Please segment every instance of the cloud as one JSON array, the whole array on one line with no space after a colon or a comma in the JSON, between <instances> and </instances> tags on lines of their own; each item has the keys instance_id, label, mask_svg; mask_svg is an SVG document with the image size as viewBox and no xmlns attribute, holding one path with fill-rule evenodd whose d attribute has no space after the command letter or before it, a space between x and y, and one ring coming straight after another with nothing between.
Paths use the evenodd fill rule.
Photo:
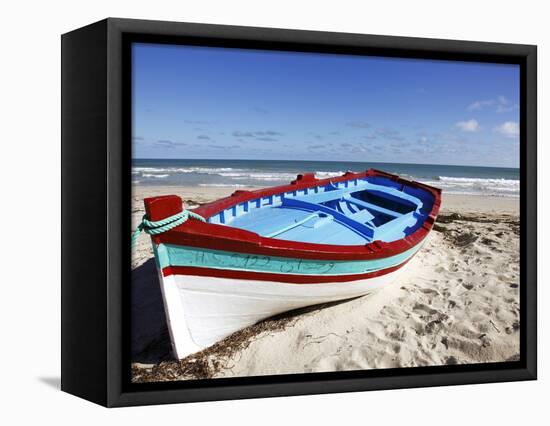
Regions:
<instances>
[{"instance_id":1,"label":"cloud","mask_svg":"<svg viewBox=\"0 0 550 426\"><path fill-rule=\"evenodd\" d=\"M467 140L463 134L458 133L454 131L449 131L447 132L436 132L430 135L426 135L430 142L439 142L437 143L446 142L459 143Z\"/></svg>"},{"instance_id":2,"label":"cloud","mask_svg":"<svg viewBox=\"0 0 550 426\"><path fill-rule=\"evenodd\" d=\"M428 143L429 143L429 138L427 136L423 135L419 137L417 142L420 144L424 145Z\"/></svg>"},{"instance_id":3,"label":"cloud","mask_svg":"<svg viewBox=\"0 0 550 426\"><path fill-rule=\"evenodd\" d=\"M231 134L235 137L242 138L256 138L259 140L263 140L258 138L269 137L282 136L283 134L279 132L272 130L266 130L264 131L235 131Z\"/></svg>"},{"instance_id":4,"label":"cloud","mask_svg":"<svg viewBox=\"0 0 550 426\"><path fill-rule=\"evenodd\" d=\"M511 138L515 138L519 136L519 125L517 122L511 121L507 121L496 127L494 130L499 133L506 137Z\"/></svg>"},{"instance_id":5,"label":"cloud","mask_svg":"<svg viewBox=\"0 0 550 426\"><path fill-rule=\"evenodd\" d=\"M467 108L467 110L472 111L482 110L483 109L490 106L494 105L495 100L479 100L470 104Z\"/></svg>"},{"instance_id":6,"label":"cloud","mask_svg":"<svg viewBox=\"0 0 550 426\"><path fill-rule=\"evenodd\" d=\"M183 146L188 145L184 142L174 142L170 140L162 139L164 140L158 140L156 143L156 144L166 148L174 149L176 146Z\"/></svg>"},{"instance_id":7,"label":"cloud","mask_svg":"<svg viewBox=\"0 0 550 426\"><path fill-rule=\"evenodd\" d=\"M254 132L255 135L260 136L282 136L282 133L276 131L270 130L266 130L268 131L258 131Z\"/></svg>"},{"instance_id":8,"label":"cloud","mask_svg":"<svg viewBox=\"0 0 550 426\"><path fill-rule=\"evenodd\" d=\"M357 154L369 152L371 149L371 147L360 143L354 143L345 142L337 144L341 147L337 151L341 153L343 149L346 153Z\"/></svg>"},{"instance_id":9,"label":"cloud","mask_svg":"<svg viewBox=\"0 0 550 426\"><path fill-rule=\"evenodd\" d=\"M369 148L364 146L365 145L353 145L351 148L351 152L354 153L364 153L369 151Z\"/></svg>"},{"instance_id":10,"label":"cloud","mask_svg":"<svg viewBox=\"0 0 550 426\"><path fill-rule=\"evenodd\" d=\"M156 144L166 148L170 148L171 149L175 148L174 142L169 140L158 140L156 143Z\"/></svg>"},{"instance_id":11,"label":"cloud","mask_svg":"<svg viewBox=\"0 0 550 426\"><path fill-rule=\"evenodd\" d=\"M309 135L318 140L322 140L323 138L324 137L320 134L312 132L310 132Z\"/></svg>"},{"instance_id":12,"label":"cloud","mask_svg":"<svg viewBox=\"0 0 550 426\"><path fill-rule=\"evenodd\" d=\"M498 96L494 99L479 100L470 104L467 108L467 110L472 111L477 111L482 110L488 108L493 108L498 113L509 112L518 109L518 105L511 102L504 96Z\"/></svg>"},{"instance_id":13,"label":"cloud","mask_svg":"<svg viewBox=\"0 0 550 426\"><path fill-rule=\"evenodd\" d=\"M210 148L217 149L236 149L242 147L239 145L232 145L228 146L224 145L211 145L213 144L207 146Z\"/></svg>"},{"instance_id":14,"label":"cloud","mask_svg":"<svg viewBox=\"0 0 550 426\"><path fill-rule=\"evenodd\" d=\"M215 123L214 121L198 120L188 120L188 119L183 121L188 124L198 125L211 124Z\"/></svg>"},{"instance_id":15,"label":"cloud","mask_svg":"<svg viewBox=\"0 0 550 426\"><path fill-rule=\"evenodd\" d=\"M457 122L455 125L457 127L461 130L465 132L477 132L480 128L478 121L474 119L469 119L471 120Z\"/></svg>"},{"instance_id":16,"label":"cloud","mask_svg":"<svg viewBox=\"0 0 550 426\"><path fill-rule=\"evenodd\" d=\"M134 141L143 141L144 139L143 137L139 136L135 136L131 139Z\"/></svg>"},{"instance_id":17,"label":"cloud","mask_svg":"<svg viewBox=\"0 0 550 426\"><path fill-rule=\"evenodd\" d=\"M252 137L255 135L251 132L246 132L238 131L234 131L233 134L234 137Z\"/></svg>"},{"instance_id":18,"label":"cloud","mask_svg":"<svg viewBox=\"0 0 550 426\"><path fill-rule=\"evenodd\" d=\"M397 130L389 128L383 128L381 129L377 129L375 133L375 135L366 136L367 139L376 139L376 137L380 137L380 138L388 140L397 141L399 142L404 140L404 139Z\"/></svg>"},{"instance_id":19,"label":"cloud","mask_svg":"<svg viewBox=\"0 0 550 426\"><path fill-rule=\"evenodd\" d=\"M308 146L308 149L311 150L315 150L327 148L325 144L318 144L316 145L312 145Z\"/></svg>"},{"instance_id":20,"label":"cloud","mask_svg":"<svg viewBox=\"0 0 550 426\"><path fill-rule=\"evenodd\" d=\"M497 97L498 103L496 111L498 113L500 113L512 111L518 109L518 105L516 104L512 104L508 99L503 96L499 96L498 99Z\"/></svg>"},{"instance_id":21,"label":"cloud","mask_svg":"<svg viewBox=\"0 0 550 426\"><path fill-rule=\"evenodd\" d=\"M211 138L209 136L205 135L199 135L198 134L197 139L202 140L210 140Z\"/></svg>"},{"instance_id":22,"label":"cloud","mask_svg":"<svg viewBox=\"0 0 550 426\"><path fill-rule=\"evenodd\" d=\"M371 125L367 122L366 121L356 120L357 121L352 121L347 123L347 124L349 127L360 128L369 128L370 126Z\"/></svg>"},{"instance_id":23,"label":"cloud","mask_svg":"<svg viewBox=\"0 0 550 426\"><path fill-rule=\"evenodd\" d=\"M276 142L277 140L277 139L270 137L256 137L258 138L254 138L258 141L272 142Z\"/></svg>"}]
</instances>

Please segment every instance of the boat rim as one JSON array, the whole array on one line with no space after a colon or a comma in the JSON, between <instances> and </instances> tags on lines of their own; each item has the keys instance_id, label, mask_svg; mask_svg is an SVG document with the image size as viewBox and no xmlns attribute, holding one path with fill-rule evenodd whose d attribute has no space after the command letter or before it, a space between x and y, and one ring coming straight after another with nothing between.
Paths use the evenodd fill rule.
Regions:
<instances>
[{"instance_id":1,"label":"boat rim","mask_svg":"<svg viewBox=\"0 0 550 426\"><path fill-rule=\"evenodd\" d=\"M397 175L371 168L363 172L347 172L340 176L322 179L317 179L313 173L300 174L290 184L253 190L237 190L229 196L201 206L192 211L207 219L224 210L244 202L285 192L326 185L332 183L368 177L383 177L400 184L425 190L434 196L432 208L422 226L408 236L392 242L373 241L363 245L343 245L308 243L264 237L254 232L220 224L206 223L194 220L190 220L162 234L151 236L156 245L163 243L245 253L254 255L277 256L283 257L326 260L342 260L375 259L398 254L420 243L431 231L439 212L441 201L441 190L423 183L405 179ZM146 212L152 220L158 220L172 215L182 210L181 198L177 196L145 198Z\"/></svg>"}]
</instances>

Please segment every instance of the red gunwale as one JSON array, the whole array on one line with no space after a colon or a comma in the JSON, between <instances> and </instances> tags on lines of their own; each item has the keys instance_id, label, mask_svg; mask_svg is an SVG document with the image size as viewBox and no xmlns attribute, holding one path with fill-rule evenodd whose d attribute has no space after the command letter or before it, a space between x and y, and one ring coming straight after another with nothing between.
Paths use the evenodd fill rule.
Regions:
<instances>
[{"instance_id":1,"label":"red gunwale","mask_svg":"<svg viewBox=\"0 0 550 426\"><path fill-rule=\"evenodd\" d=\"M163 234L152 236L153 242L157 245L161 243L244 253L293 258L328 260L365 260L382 258L399 254L420 243L430 232L439 212L441 201L441 190L419 182L406 180L396 175L373 169L361 173L348 172L337 178L316 179L313 174L298 175L297 179L286 185L250 191L238 190L230 196L199 207L193 211L208 219L221 211L243 202L284 192L299 190L311 187L325 185L331 182L339 182L371 176L384 177L401 184L426 190L434 196L434 202L428 217L422 226L410 235L400 240L388 242L375 241L365 245L337 245L306 243L267 238L252 232L227 226L191 220ZM153 221L163 219L181 211L182 203L178 196L150 197L144 200L147 216Z\"/></svg>"}]
</instances>

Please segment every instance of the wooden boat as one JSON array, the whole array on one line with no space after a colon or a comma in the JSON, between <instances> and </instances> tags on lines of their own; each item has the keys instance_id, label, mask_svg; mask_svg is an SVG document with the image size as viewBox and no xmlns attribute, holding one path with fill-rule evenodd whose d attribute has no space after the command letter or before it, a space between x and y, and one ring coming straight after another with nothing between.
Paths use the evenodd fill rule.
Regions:
<instances>
[{"instance_id":1,"label":"wooden boat","mask_svg":"<svg viewBox=\"0 0 550 426\"><path fill-rule=\"evenodd\" d=\"M312 174L300 175L288 185L252 191L237 191L230 196L195 209L193 217L164 232L162 227L152 238L168 325L175 355L181 358L209 346L240 329L282 312L306 306L351 298L367 294L391 282L421 247L439 213L441 190L372 169L360 173L348 172L336 178L318 179ZM145 199L146 217L153 224L170 224L173 217L187 219L180 197L171 195Z\"/></svg>"}]
</instances>

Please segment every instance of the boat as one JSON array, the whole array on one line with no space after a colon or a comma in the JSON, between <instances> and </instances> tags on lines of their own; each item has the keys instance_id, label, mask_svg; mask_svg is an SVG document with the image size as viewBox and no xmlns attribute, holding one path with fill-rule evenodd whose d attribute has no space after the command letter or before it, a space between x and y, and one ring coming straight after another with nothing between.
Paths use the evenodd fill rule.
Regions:
<instances>
[{"instance_id":1,"label":"boat","mask_svg":"<svg viewBox=\"0 0 550 426\"><path fill-rule=\"evenodd\" d=\"M311 173L303 173L287 185L255 190L237 190L230 196L192 210L186 210L180 197L175 194L144 199L146 214L141 228L150 233L158 271L168 327L175 357L180 359L210 346L237 331L272 316L298 308L367 295L389 284L403 271L410 260L420 249L433 226L440 208L442 190L375 169L362 172L348 172L337 177L318 179Z\"/></svg>"}]
</instances>

